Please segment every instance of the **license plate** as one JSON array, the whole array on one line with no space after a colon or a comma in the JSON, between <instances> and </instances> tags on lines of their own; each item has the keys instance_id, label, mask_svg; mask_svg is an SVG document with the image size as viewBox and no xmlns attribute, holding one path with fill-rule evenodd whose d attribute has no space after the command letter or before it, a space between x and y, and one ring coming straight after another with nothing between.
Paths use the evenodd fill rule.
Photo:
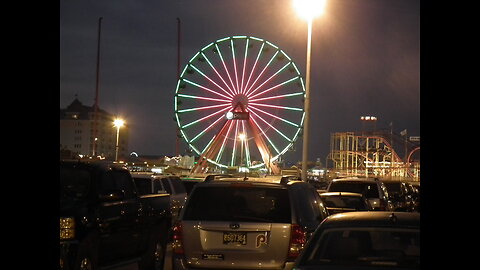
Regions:
<instances>
[{"instance_id":1,"label":"license plate","mask_svg":"<svg viewBox=\"0 0 480 270\"><path fill-rule=\"evenodd\" d=\"M237 244L246 245L246 233L244 232L224 232L223 235L223 244Z\"/></svg>"}]
</instances>

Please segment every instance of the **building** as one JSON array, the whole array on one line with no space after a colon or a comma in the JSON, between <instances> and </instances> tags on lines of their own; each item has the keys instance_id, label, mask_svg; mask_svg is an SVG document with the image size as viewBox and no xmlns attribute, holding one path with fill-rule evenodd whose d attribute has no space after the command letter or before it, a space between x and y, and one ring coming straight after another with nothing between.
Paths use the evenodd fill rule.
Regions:
<instances>
[{"instance_id":1,"label":"building","mask_svg":"<svg viewBox=\"0 0 480 270\"><path fill-rule=\"evenodd\" d=\"M97 132L95 141L94 122L94 106L84 106L76 97L71 104L64 109L60 109L60 152L70 152L74 155L81 155L85 157L100 156L108 160L115 160L116 149L117 129L113 124L115 116L99 108L97 119ZM118 156L119 160L128 157L128 147L129 129L127 123L119 129L119 143Z\"/></svg>"}]
</instances>

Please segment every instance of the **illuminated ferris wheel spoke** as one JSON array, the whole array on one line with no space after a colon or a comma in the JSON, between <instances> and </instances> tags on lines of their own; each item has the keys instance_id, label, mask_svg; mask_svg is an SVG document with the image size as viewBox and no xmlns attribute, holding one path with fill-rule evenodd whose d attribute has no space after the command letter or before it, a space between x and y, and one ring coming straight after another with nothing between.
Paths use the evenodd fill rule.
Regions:
<instances>
[{"instance_id":1,"label":"illuminated ferris wheel spoke","mask_svg":"<svg viewBox=\"0 0 480 270\"><path fill-rule=\"evenodd\" d=\"M206 151L210 146L216 137L218 135L214 134L213 136L205 147L203 148L202 153L205 153Z\"/></svg>"},{"instance_id":2,"label":"illuminated ferris wheel spoke","mask_svg":"<svg viewBox=\"0 0 480 270\"><path fill-rule=\"evenodd\" d=\"M257 111L272 117L280 120L295 127L300 127L299 125L288 120L281 117L279 117L273 114L267 112L255 107L251 106L250 109L253 110Z\"/></svg>"},{"instance_id":3,"label":"illuminated ferris wheel spoke","mask_svg":"<svg viewBox=\"0 0 480 270\"><path fill-rule=\"evenodd\" d=\"M229 166L234 166L234 161L236 150L237 144L236 144L238 136L237 133L238 135L238 121L236 121L235 134L235 136L233 140L233 144L231 160L230 164L232 164Z\"/></svg>"},{"instance_id":4,"label":"illuminated ferris wheel spoke","mask_svg":"<svg viewBox=\"0 0 480 270\"><path fill-rule=\"evenodd\" d=\"M216 124L222 119L224 119L224 116L220 116L220 117L206 128L199 133L191 140L190 139L190 143L194 142L209 130L210 130L210 128Z\"/></svg>"},{"instance_id":5,"label":"illuminated ferris wheel spoke","mask_svg":"<svg viewBox=\"0 0 480 270\"><path fill-rule=\"evenodd\" d=\"M216 86L223 91L232 98L233 98L233 97L232 93L227 91L206 75L196 67L193 64L189 65L205 78Z\"/></svg>"},{"instance_id":6,"label":"illuminated ferris wheel spoke","mask_svg":"<svg viewBox=\"0 0 480 270\"><path fill-rule=\"evenodd\" d=\"M212 64L206 55L202 52L201 54L207 62L212 69L213 69L216 74L225 85L230 91L232 98L234 93L234 92L227 83L217 70Z\"/></svg>"},{"instance_id":7,"label":"illuminated ferris wheel spoke","mask_svg":"<svg viewBox=\"0 0 480 270\"><path fill-rule=\"evenodd\" d=\"M226 111L226 110L230 108L228 107L225 108L219 111L217 111L201 118L189 123L189 124L184 125L183 128L184 129L188 127L193 125L210 118L211 117L218 114Z\"/></svg>"},{"instance_id":8,"label":"illuminated ferris wheel spoke","mask_svg":"<svg viewBox=\"0 0 480 270\"><path fill-rule=\"evenodd\" d=\"M192 99L196 99L207 100L212 101L225 103L226 102L231 101L231 99L227 100L227 101L224 99L219 99L207 97L199 96L188 95L182 94L178 94L179 97L182 97Z\"/></svg>"},{"instance_id":9,"label":"illuminated ferris wheel spoke","mask_svg":"<svg viewBox=\"0 0 480 270\"><path fill-rule=\"evenodd\" d=\"M261 98L253 99L249 99L250 102L255 102L267 100L282 98L285 98L292 97L300 95L304 95L304 93L302 92L297 92L295 93L284 94L282 95L272 96Z\"/></svg>"},{"instance_id":10,"label":"illuminated ferris wheel spoke","mask_svg":"<svg viewBox=\"0 0 480 270\"><path fill-rule=\"evenodd\" d=\"M280 152L276 146L269 137L266 133L261 127L255 119L254 117L251 117L252 120L255 125L261 132L264 136L274 149L278 155L279 153L280 155Z\"/></svg>"},{"instance_id":11,"label":"illuminated ferris wheel spoke","mask_svg":"<svg viewBox=\"0 0 480 270\"><path fill-rule=\"evenodd\" d=\"M265 43L266 42L262 42L262 44L257 55L256 59L252 68L250 72L249 78L248 79L243 90L245 90L241 93L245 94L246 93L246 89L254 72L260 57L262 54Z\"/></svg>"},{"instance_id":12,"label":"illuminated ferris wheel spoke","mask_svg":"<svg viewBox=\"0 0 480 270\"><path fill-rule=\"evenodd\" d=\"M286 84L298 79L298 77L293 77L295 78L292 78L276 85L265 90L252 96L252 95L254 91L253 91L248 95L247 96L248 98L253 99L255 97L260 96L272 90L280 87Z\"/></svg>"},{"instance_id":13,"label":"illuminated ferris wheel spoke","mask_svg":"<svg viewBox=\"0 0 480 270\"><path fill-rule=\"evenodd\" d=\"M227 67L224 60L220 49L216 43L215 46L217 50L218 54L220 58L226 73L227 73L227 75L234 91L232 92L235 94L237 93L233 82Z\"/></svg>"},{"instance_id":14,"label":"illuminated ferris wheel spoke","mask_svg":"<svg viewBox=\"0 0 480 270\"><path fill-rule=\"evenodd\" d=\"M249 91L252 89L255 84L261 77L265 71L270 65L275 58L279 51L277 50L263 69L257 77L244 94L248 96Z\"/></svg>"},{"instance_id":15,"label":"illuminated ferris wheel spoke","mask_svg":"<svg viewBox=\"0 0 480 270\"><path fill-rule=\"evenodd\" d=\"M235 56L235 52L234 47L235 47L233 43L233 39L230 40L232 55L233 63L235 75L236 85L236 93L240 93L240 89L238 79L237 68Z\"/></svg>"},{"instance_id":16,"label":"illuminated ferris wheel spoke","mask_svg":"<svg viewBox=\"0 0 480 270\"><path fill-rule=\"evenodd\" d=\"M196 111L203 110L211 109L216 108L229 106L231 104L221 104L217 105L213 105L209 106L197 107L186 109L178 110L177 113L183 113Z\"/></svg>"},{"instance_id":17,"label":"illuminated ferris wheel spoke","mask_svg":"<svg viewBox=\"0 0 480 270\"><path fill-rule=\"evenodd\" d=\"M268 107L282 109L296 111L303 111L303 109L301 108L292 107L282 106L268 104L262 103L257 103L251 102L250 105L262 106L263 107Z\"/></svg>"},{"instance_id":18,"label":"illuminated ferris wheel spoke","mask_svg":"<svg viewBox=\"0 0 480 270\"><path fill-rule=\"evenodd\" d=\"M229 97L228 97L218 92L206 87L191 81L187 79L184 79L182 80L192 85L200 88L215 94L225 98L225 99L230 100L233 98Z\"/></svg>"},{"instance_id":19,"label":"illuminated ferris wheel spoke","mask_svg":"<svg viewBox=\"0 0 480 270\"><path fill-rule=\"evenodd\" d=\"M245 71L247 60L248 51L248 47L250 39L246 39L245 48L244 60L243 65L242 77L240 87L240 93L243 93L243 87L244 81Z\"/></svg>"},{"instance_id":20,"label":"illuminated ferris wheel spoke","mask_svg":"<svg viewBox=\"0 0 480 270\"><path fill-rule=\"evenodd\" d=\"M226 142L227 139L233 125L231 121L227 124L229 124L228 130L224 138L219 152L218 153L215 161L218 162L219 162L220 158L222 155L225 148Z\"/></svg>"},{"instance_id":21,"label":"illuminated ferris wheel spoke","mask_svg":"<svg viewBox=\"0 0 480 270\"><path fill-rule=\"evenodd\" d=\"M271 80L273 78L286 68L286 67L290 65L290 62L286 64L276 72L267 79L261 84L252 91L250 93L246 93L246 96L249 97L256 91ZM278 85L280 86L283 84Z\"/></svg>"},{"instance_id":22,"label":"illuminated ferris wheel spoke","mask_svg":"<svg viewBox=\"0 0 480 270\"><path fill-rule=\"evenodd\" d=\"M253 111L251 111L252 113L266 124L274 130L289 142L293 141L283 133L276 128L267 121Z\"/></svg>"}]
</instances>

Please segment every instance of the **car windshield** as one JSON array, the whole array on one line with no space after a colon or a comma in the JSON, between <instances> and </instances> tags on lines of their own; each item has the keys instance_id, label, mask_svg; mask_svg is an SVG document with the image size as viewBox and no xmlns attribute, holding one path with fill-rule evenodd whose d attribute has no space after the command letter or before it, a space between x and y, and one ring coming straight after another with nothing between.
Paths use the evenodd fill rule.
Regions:
<instances>
[{"instance_id":1,"label":"car windshield","mask_svg":"<svg viewBox=\"0 0 480 270\"><path fill-rule=\"evenodd\" d=\"M365 182L357 181L335 181L337 182L332 182L330 186L328 191L331 192L350 192L363 194L366 198L379 198L378 188L376 183Z\"/></svg>"},{"instance_id":2,"label":"car windshield","mask_svg":"<svg viewBox=\"0 0 480 270\"><path fill-rule=\"evenodd\" d=\"M61 202L71 202L85 198L88 194L91 182L91 176L89 171L80 168L76 168L60 167L60 196Z\"/></svg>"},{"instance_id":3,"label":"car windshield","mask_svg":"<svg viewBox=\"0 0 480 270\"><path fill-rule=\"evenodd\" d=\"M381 228L342 228L336 229L325 230L309 249L308 255L302 260L304 265L321 265L325 264L334 265L360 265L377 266L381 268L394 267L419 267L420 253L420 234L419 229Z\"/></svg>"},{"instance_id":4,"label":"car windshield","mask_svg":"<svg viewBox=\"0 0 480 270\"><path fill-rule=\"evenodd\" d=\"M322 196L322 198L325 203L327 207L344 208L349 208L354 209L363 210L367 209L365 203L361 197L355 196Z\"/></svg>"},{"instance_id":5,"label":"car windshield","mask_svg":"<svg viewBox=\"0 0 480 270\"><path fill-rule=\"evenodd\" d=\"M221 186L207 186L199 187L198 185L191 195L183 217L184 220L223 221L243 221L260 222L283 223L291 223L290 203L287 189L255 187Z\"/></svg>"}]
</instances>

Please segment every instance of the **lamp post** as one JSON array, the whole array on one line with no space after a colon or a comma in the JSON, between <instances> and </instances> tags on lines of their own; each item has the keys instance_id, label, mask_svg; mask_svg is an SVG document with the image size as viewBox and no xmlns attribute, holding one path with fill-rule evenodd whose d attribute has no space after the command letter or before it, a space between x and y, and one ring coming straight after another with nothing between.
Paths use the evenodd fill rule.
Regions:
<instances>
[{"instance_id":1,"label":"lamp post","mask_svg":"<svg viewBox=\"0 0 480 270\"><path fill-rule=\"evenodd\" d=\"M114 126L117 128L116 139L115 156L115 160L117 163L118 159L119 141L119 132L120 128L124 125L124 121L121 119L115 119L114 122Z\"/></svg>"},{"instance_id":2,"label":"lamp post","mask_svg":"<svg viewBox=\"0 0 480 270\"><path fill-rule=\"evenodd\" d=\"M326 0L293 0L293 4L300 16L306 18L308 25L307 53L306 64L306 82L304 107L305 111L305 115L303 131L303 139L302 162L302 168L301 177L303 181L307 180L308 147L308 139L310 112L310 80L311 46L311 40L313 19L318 16L323 14L326 3Z\"/></svg>"}]
</instances>

